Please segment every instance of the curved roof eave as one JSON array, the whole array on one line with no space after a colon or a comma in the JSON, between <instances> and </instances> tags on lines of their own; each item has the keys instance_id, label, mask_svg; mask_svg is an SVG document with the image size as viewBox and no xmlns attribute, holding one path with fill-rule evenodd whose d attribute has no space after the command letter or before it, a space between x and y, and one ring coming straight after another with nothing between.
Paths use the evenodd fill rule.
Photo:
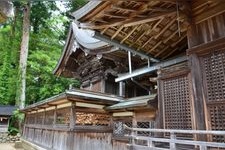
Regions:
<instances>
[{"instance_id":1,"label":"curved roof eave","mask_svg":"<svg viewBox=\"0 0 225 150\"><path fill-rule=\"evenodd\" d=\"M91 11L95 9L101 2L102 1L91 1L89 2L83 6L83 7L72 13L72 16L75 17L76 20L78 20L86 15Z\"/></svg>"},{"instance_id":2,"label":"curved roof eave","mask_svg":"<svg viewBox=\"0 0 225 150\"><path fill-rule=\"evenodd\" d=\"M100 49L98 48L109 46L109 44L107 43L97 39L93 37L95 32L93 30L85 29L79 29L77 25L74 23L72 23L73 32L75 37L76 41L85 48L88 49L92 50L93 49Z\"/></svg>"},{"instance_id":3,"label":"curved roof eave","mask_svg":"<svg viewBox=\"0 0 225 150\"><path fill-rule=\"evenodd\" d=\"M70 26L69 33L68 33L66 42L62 53L59 61L58 62L58 63L53 71L53 74L56 75L60 76L61 74L59 71L63 64L63 62L67 59L65 58L68 50L68 45L70 40L72 36L72 26Z\"/></svg>"},{"instance_id":4,"label":"curved roof eave","mask_svg":"<svg viewBox=\"0 0 225 150\"><path fill-rule=\"evenodd\" d=\"M60 76L62 72L62 71L59 70L64 68L69 57L71 50L70 52L69 45L72 37L73 40L73 37L75 41L84 48L88 50L94 50L108 47L111 46L107 43L102 41L95 38L93 38L94 31L90 30L83 29L79 29L77 25L74 23L73 22L70 26L69 33L68 33L66 42L60 59L58 62L58 63L53 72L54 75L56 75Z\"/></svg>"}]
</instances>

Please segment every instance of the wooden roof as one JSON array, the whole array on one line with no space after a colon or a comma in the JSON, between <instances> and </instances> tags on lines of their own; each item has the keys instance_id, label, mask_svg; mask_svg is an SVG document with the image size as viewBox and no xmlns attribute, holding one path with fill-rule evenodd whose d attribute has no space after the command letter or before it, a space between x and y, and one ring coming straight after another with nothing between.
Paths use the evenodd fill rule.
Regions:
<instances>
[{"instance_id":1,"label":"wooden roof","mask_svg":"<svg viewBox=\"0 0 225 150\"><path fill-rule=\"evenodd\" d=\"M208 16L201 16L202 12L206 11L212 8L219 7L221 1L209 1L205 0L189 1L180 1L172 0L126 1L120 1L116 0L114 1L92 1L85 5L84 7L73 13L75 20L79 27L84 28L92 29L101 34L108 37L112 40L118 41L118 42L145 54L161 60L165 59L173 55L184 52L187 48L187 29L191 21L197 22L198 23L204 20ZM192 17L190 12L192 9Z\"/></svg>"},{"instance_id":2,"label":"wooden roof","mask_svg":"<svg viewBox=\"0 0 225 150\"><path fill-rule=\"evenodd\" d=\"M95 42L92 44L90 43L80 43L80 40L78 40L76 35L78 31L73 28L74 24L72 23L68 34L65 46L60 59L53 73L58 76L71 77L78 78L80 79L84 70L91 70L87 68L95 68L99 65L103 63L110 66L110 62L113 63L114 69L119 73L121 73L121 71L127 71L127 67L128 63L127 53L114 46L110 45L102 46L99 44ZM133 64L133 68L137 68L143 65L143 63L146 63L146 59L145 61L141 59L137 56L133 56L132 58ZM96 58L98 54L102 54L102 58L100 59ZM93 44L96 47L96 44L98 48L90 49L90 48ZM89 48L86 47L88 44Z\"/></svg>"},{"instance_id":3,"label":"wooden roof","mask_svg":"<svg viewBox=\"0 0 225 150\"><path fill-rule=\"evenodd\" d=\"M107 106L108 105L116 104L117 103L124 100L123 98L115 95L107 94L98 92L94 92L85 90L76 89L72 89L60 94L49 98L41 101L34 104L30 105L20 111L22 111L27 112L37 110L46 108L59 105L65 104L71 102L83 102L93 104L102 104Z\"/></svg>"}]
</instances>

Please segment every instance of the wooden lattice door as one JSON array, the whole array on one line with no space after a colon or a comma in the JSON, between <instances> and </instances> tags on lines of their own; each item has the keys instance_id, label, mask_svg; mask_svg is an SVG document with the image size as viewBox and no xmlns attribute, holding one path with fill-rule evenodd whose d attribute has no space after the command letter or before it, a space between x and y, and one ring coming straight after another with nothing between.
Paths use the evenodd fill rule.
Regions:
<instances>
[{"instance_id":1,"label":"wooden lattice door","mask_svg":"<svg viewBox=\"0 0 225 150\"><path fill-rule=\"evenodd\" d=\"M190 80L190 76L188 71L185 71L185 69L180 72L181 71L177 71L172 68L170 69L176 73L171 73L171 72L164 75L163 74L164 77L160 79L160 83L159 85L161 97L161 103L163 111L163 120L164 128L167 129L193 129L192 100L191 91ZM178 135L180 136L184 136L186 137L188 135Z\"/></svg>"},{"instance_id":2,"label":"wooden lattice door","mask_svg":"<svg viewBox=\"0 0 225 150\"><path fill-rule=\"evenodd\" d=\"M207 112L209 122L208 123L208 129L213 130L225 130L225 51L214 51L207 54L208 55L201 56L201 64L203 72L203 79L205 91L206 102L208 113ZM213 141L223 142L225 141L225 137L223 136L213 136Z\"/></svg>"}]
</instances>

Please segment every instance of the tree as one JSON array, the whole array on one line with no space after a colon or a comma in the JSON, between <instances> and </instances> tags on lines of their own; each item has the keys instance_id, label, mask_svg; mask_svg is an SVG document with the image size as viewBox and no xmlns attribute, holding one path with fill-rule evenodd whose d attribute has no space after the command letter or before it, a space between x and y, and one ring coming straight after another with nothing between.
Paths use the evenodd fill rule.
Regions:
<instances>
[{"instance_id":1,"label":"tree","mask_svg":"<svg viewBox=\"0 0 225 150\"><path fill-rule=\"evenodd\" d=\"M52 73L60 57L64 44L65 38L60 38L64 35L65 27L63 24L68 21L67 17L63 14L59 12L55 6L55 2L51 2L45 1L39 2L35 1L37 2L32 2L30 9L30 24L29 51L27 58L26 81L26 105L36 102L60 93L65 91L71 83L75 87L79 87L79 81L77 80L63 78L54 76ZM0 27L0 57L1 55L0 64L0 104L9 104L14 105L16 100L17 105L19 105L20 99L19 95L21 91L21 77L19 69L19 62L22 37L23 33L24 7L25 7L24 2L18 1L14 2L15 18L9 18L7 22Z\"/></svg>"},{"instance_id":2,"label":"tree","mask_svg":"<svg viewBox=\"0 0 225 150\"><path fill-rule=\"evenodd\" d=\"M29 42L30 24L30 3L28 3L24 5L23 16L23 32L21 45L20 54L19 71L19 83L20 81L18 88L19 92L17 93L19 94L18 97L19 105L21 109L25 107L25 103L26 95L25 96L26 90L26 76L27 64L28 50Z\"/></svg>"}]
</instances>

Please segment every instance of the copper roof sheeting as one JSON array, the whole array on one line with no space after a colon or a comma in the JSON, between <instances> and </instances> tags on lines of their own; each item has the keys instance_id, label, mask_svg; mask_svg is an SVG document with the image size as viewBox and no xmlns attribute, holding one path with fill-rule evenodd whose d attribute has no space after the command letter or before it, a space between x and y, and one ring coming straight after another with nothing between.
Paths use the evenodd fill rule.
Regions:
<instances>
[{"instance_id":1,"label":"copper roof sheeting","mask_svg":"<svg viewBox=\"0 0 225 150\"><path fill-rule=\"evenodd\" d=\"M154 106L149 105L150 103L158 101L156 99L156 94L152 94L154 95L150 95L137 97L126 99L126 100L121 102L117 104L111 105L113 106L109 106L105 109L110 110L128 109L134 109L138 107L147 107L149 106L150 108L154 108Z\"/></svg>"}]
</instances>

